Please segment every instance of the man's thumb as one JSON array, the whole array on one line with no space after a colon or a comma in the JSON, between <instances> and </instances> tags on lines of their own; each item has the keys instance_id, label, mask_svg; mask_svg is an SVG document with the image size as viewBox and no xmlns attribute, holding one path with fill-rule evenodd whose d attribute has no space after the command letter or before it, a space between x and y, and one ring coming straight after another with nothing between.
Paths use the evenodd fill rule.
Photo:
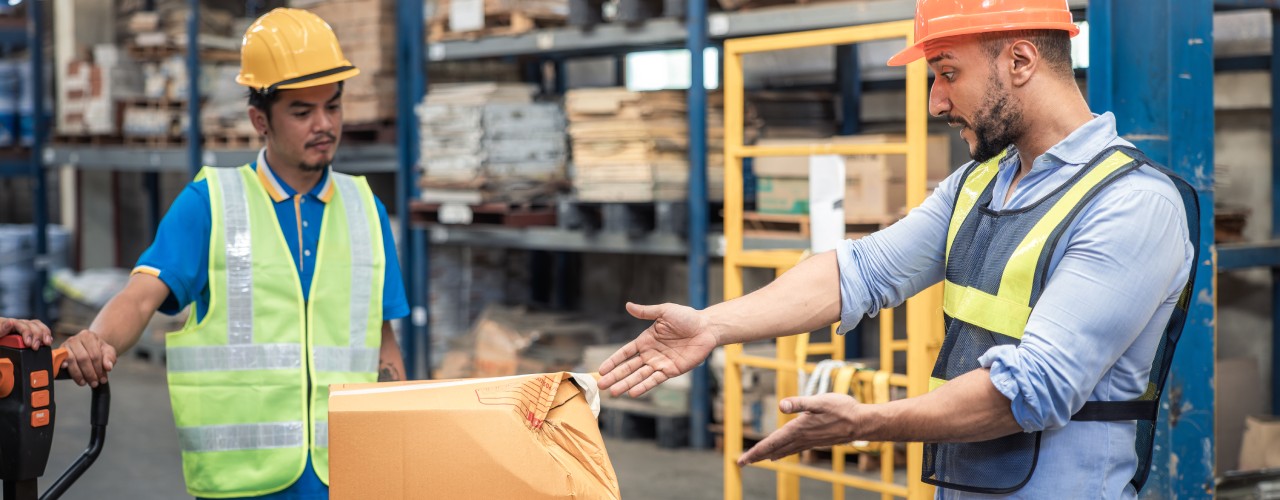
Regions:
<instances>
[{"instance_id":1,"label":"man's thumb","mask_svg":"<svg viewBox=\"0 0 1280 500\"><path fill-rule=\"evenodd\" d=\"M638 319L647 320L655 320L662 315L662 306L656 305L642 305L629 302L626 305L627 312Z\"/></svg>"},{"instance_id":2,"label":"man's thumb","mask_svg":"<svg viewBox=\"0 0 1280 500\"><path fill-rule=\"evenodd\" d=\"M788 414L795 414L807 411L814 411L818 410L816 402L813 398L805 397L795 397L782 400L779 404L779 407L782 412Z\"/></svg>"}]
</instances>

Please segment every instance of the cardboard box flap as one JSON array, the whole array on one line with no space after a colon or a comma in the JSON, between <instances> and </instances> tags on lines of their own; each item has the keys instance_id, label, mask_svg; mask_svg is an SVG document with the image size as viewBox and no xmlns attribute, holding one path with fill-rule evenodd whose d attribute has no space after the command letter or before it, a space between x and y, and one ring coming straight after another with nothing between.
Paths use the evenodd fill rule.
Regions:
<instances>
[{"instance_id":1,"label":"cardboard box flap","mask_svg":"<svg viewBox=\"0 0 1280 500\"><path fill-rule=\"evenodd\" d=\"M619 499L618 482L598 428L599 395L592 375L561 373L450 381L334 385L330 391L330 457L331 487L334 498L438 498Z\"/></svg>"}]
</instances>

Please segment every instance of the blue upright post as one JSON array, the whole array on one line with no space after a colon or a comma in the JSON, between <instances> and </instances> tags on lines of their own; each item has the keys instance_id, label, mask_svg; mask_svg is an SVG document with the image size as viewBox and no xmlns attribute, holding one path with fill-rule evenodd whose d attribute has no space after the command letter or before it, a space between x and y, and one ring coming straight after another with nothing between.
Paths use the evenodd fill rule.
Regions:
<instances>
[{"instance_id":1,"label":"blue upright post","mask_svg":"<svg viewBox=\"0 0 1280 500\"><path fill-rule=\"evenodd\" d=\"M45 101L43 47L44 32L42 14L43 2L31 1L28 5L28 50L32 81L23 84L32 84L33 120L33 138L30 156L30 174L35 182L35 205L34 209L36 278L33 285L34 317L48 322L51 318L47 316L47 306L44 297L44 289L48 280L49 260L47 234L48 217L47 184L44 169L43 151L47 126Z\"/></svg>"},{"instance_id":2,"label":"blue upright post","mask_svg":"<svg viewBox=\"0 0 1280 500\"><path fill-rule=\"evenodd\" d=\"M1177 348L1161 405L1151 474L1141 495L1146 498L1198 498L1211 495L1214 487L1214 318L1213 209L1214 134L1212 34L1212 0L1094 0L1090 3L1091 65L1088 76L1091 106L1095 112L1114 111L1119 132L1152 158L1182 176L1199 191L1201 214L1201 257L1189 317ZM1124 20L1122 28L1111 20Z\"/></svg>"},{"instance_id":3,"label":"blue upright post","mask_svg":"<svg viewBox=\"0 0 1280 500\"><path fill-rule=\"evenodd\" d=\"M1271 10L1272 30L1271 79L1271 93L1273 106L1271 111L1272 153L1272 179L1273 185L1272 208L1272 240L1280 240L1280 112L1276 111L1274 103L1280 103L1280 9L1273 9ZM1273 324L1271 381L1272 399L1272 415L1280 415L1280 268L1272 268L1272 284Z\"/></svg>"},{"instance_id":4,"label":"blue upright post","mask_svg":"<svg viewBox=\"0 0 1280 500\"><path fill-rule=\"evenodd\" d=\"M423 1L398 1L397 6L397 150L398 156L397 205L401 231L401 259L407 297L411 310L411 316L402 323L402 354L405 358L406 378L418 379L418 343L421 338L422 362L425 369L424 378L430 378L431 357L427 281L426 277L429 271L429 256L424 235L412 225L409 204L417 196L416 183L416 168L420 159L420 144L418 122L414 108L425 93L426 77L425 60L422 49L424 42Z\"/></svg>"},{"instance_id":5,"label":"blue upright post","mask_svg":"<svg viewBox=\"0 0 1280 500\"><path fill-rule=\"evenodd\" d=\"M202 137L200 127L200 91L199 30L200 4L199 0L189 0L189 13L187 23L187 45L186 64L188 83L188 118L187 139L188 161L190 177L194 178L202 166L202 149L201 145Z\"/></svg>"},{"instance_id":6,"label":"blue upright post","mask_svg":"<svg viewBox=\"0 0 1280 500\"><path fill-rule=\"evenodd\" d=\"M688 2L687 33L686 46L689 52L691 66L688 99L689 162L688 201L689 226L688 231L688 285L690 306L700 310L708 307L708 259L706 242L708 229L707 161L707 100L704 71L704 53L708 43L706 2ZM711 436L708 427L710 422L709 373L708 365L704 362L694 369L690 405L690 446L697 449L710 448Z\"/></svg>"},{"instance_id":7,"label":"blue upright post","mask_svg":"<svg viewBox=\"0 0 1280 500\"><path fill-rule=\"evenodd\" d=\"M841 112L840 135L853 135L861 132L861 109L862 83L857 45L842 45L836 47L836 78L841 100ZM861 344L864 330L861 322L845 334L845 359L855 359L862 356Z\"/></svg>"},{"instance_id":8,"label":"blue upright post","mask_svg":"<svg viewBox=\"0 0 1280 500\"><path fill-rule=\"evenodd\" d=\"M858 45L843 45L835 47L836 59L837 83L841 99L841 114L840 135L854 135L860 132L860 126L862 86L858 49Z\"/></svg>"}]
</instances>

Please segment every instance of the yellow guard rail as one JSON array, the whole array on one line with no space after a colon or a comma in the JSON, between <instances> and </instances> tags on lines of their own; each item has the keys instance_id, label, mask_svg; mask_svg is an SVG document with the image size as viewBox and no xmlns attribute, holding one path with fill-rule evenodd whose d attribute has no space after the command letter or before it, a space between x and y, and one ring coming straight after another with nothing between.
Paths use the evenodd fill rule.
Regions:
<instances>
[{"instance_id":1,"label":"yellow guard rail","mask_svg":"<svg viewBox=\"0 0 1280 500\"><path fill-rule=\"evenodd\" d=\"M926 197L927 67L923 60L907 65L906 90L906 142L885 144L819 144L778 147L744 145L744 96L742 59L744 54L902 38L912 44L914 26L911 20L879 24L727 40L724 45L725 138L725 190L724 219L726 244L724 262L725 300L743 295L743 268L768 268L780 275L798 263L804 252L787 250L747 251L743 244L743 158L777 156L904 154L907 158L907 206L917 207ZM837 378L837 389L854 394L861 401L883 401L888 399L888 386L906 387L908 396L922 395L929 390L929 375L942 341L941 285L936 285L907 300L906 340L894 339L892 309L885 309L880 316L881 332L880 372L847 370ZM906 483L895 483L893 443L871 443L859 448L847 445L833 447L832 469L801 465L797 456L753 465L778 472L777 495L779 499L799 499L799 477L833 483L833 499L843 500L846 486L880 493L885 500L900 496L911 500L933 498L933 488L919 481L922 464L922 444L909 444ZM726 500L742 499L741 472L735 461L743 451L742 370L746 366L777 370L777 399L797 395L799 366L811 372L815 365L806 362L810 354L824 354L840 360L844 352L844 338L833 333L831 343L811 344L807 333L777 339L777 358L745 356L742 344L726 346L724 402L724 463ZM879 480L845 474L845 454L870 448L881 452L881 476ZM906 375L895 373L894 354L906 350ZM791 416L779 414L778 425L784 425Z\"/></svg>"}]
</instances>

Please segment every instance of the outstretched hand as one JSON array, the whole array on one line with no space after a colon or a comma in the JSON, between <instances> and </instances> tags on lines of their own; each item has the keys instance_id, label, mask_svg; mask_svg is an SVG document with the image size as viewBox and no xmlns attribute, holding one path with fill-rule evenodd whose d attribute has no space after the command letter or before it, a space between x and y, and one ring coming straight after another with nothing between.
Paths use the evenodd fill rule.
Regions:
<instances>
[{"instance_id":1,"label":"outstretched hand","mask_svg":"<svg viewBox=\"0 0 1280 500\"><path fill-rule=\"evenodd\" d=\"M635 339L615 353L598 368L603 377L598 380L599 388L608 390L614 397L626 392L633 397L637 397L669 379L690 371L704 360L718 344L718 338L699 311L678 304L642 305L627 303L627 311L636 318L655 321Z\"/></svg>"},{"instance_id":2,"label":"outstretched hand","mask_svg":"<svg viewBox=\"0 0 1280 500\"><path fill-rule=\"evenodd\" d=\"M739 467L764 460L776 460L811 448L848 443L854 440L853 435L858 429L855 420L856 407L860 404L853 398L845 394L827 393L814 396L787 398L780 402L779 407L783 413L792 414L803 413L746 451L737 461Z\"/></svg>"}]
</instances>

